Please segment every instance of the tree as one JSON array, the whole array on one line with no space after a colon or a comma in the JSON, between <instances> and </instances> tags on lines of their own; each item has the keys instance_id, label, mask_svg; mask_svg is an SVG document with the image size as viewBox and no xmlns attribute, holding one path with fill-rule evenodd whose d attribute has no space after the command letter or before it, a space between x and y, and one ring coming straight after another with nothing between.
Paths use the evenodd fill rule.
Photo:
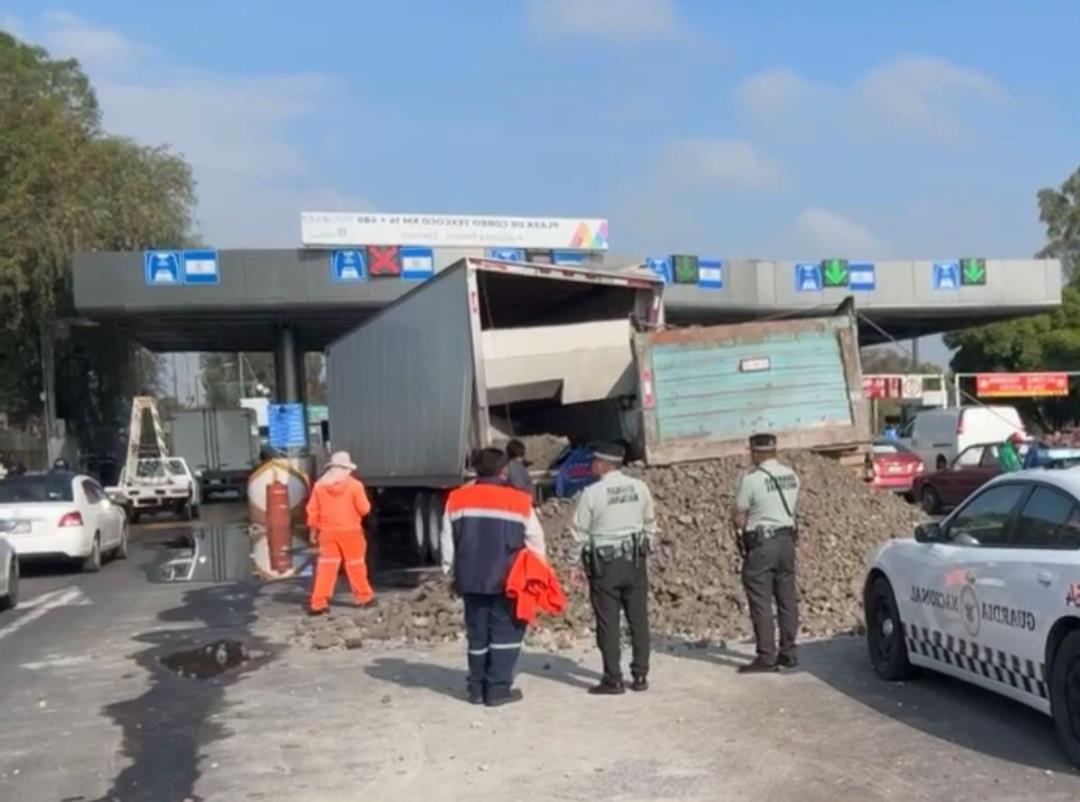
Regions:
<instances>
[{"instance_id":1,"label":"tree","mask_svg":"<svg viewBox=\"0 0 1080 802\"><path fill-rule=\"evenodd\" d=\"M1051 312L988 325L948 334L945 338L946 345L957 350L950 364L956 373L1036 371L1043 370L1074 370L1080 367L1080 275L1076 269L1080 255L1080 168L1065 181L1060 190L1044 189L1038 192L1039 217L1046 226L1048 243L1039 253L1039 257L1061 259L1066 282L1062 289L1062 306ZM1026 415L1044 427L1059 427L1080 421L1080 393L1071 388L1068 398L1043 400L1019 399L1015 402Z\"/></svg>"},{"instance_id":2,"label":"tree","mask_svg":"<svg viewBox=\"0 0 1080 802\"><path fill-rule=\"evenodd\" d=\"M102 131L96 97L85 74L74 60L52 60L42 48L26 45L0 30L0 220L0 405L16 420L29 421L42 413L40 340L59 336L55 345L58 411L87 446L99 428L114 432L124 424L131 394L158 384L159 360L109 330L78 327L65 336L58 322L74 316L70 263L73 250L139 249L145 247L182 247L191 242L194 184L188 164L167 149L146 147Z\"/></svg>"}]
</instances>

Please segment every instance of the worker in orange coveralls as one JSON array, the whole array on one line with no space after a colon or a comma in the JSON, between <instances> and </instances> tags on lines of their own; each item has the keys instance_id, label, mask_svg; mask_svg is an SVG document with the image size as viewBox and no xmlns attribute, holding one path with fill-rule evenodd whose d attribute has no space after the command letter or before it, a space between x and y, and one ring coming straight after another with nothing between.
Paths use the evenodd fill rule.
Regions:
<instances>
[{"instance_id":1,"label":"worker in orange coveralls","mask_svg":"<svg viewBox=\"0 0 1080 802\"><path fill-rule=\"evenodd\" d=\"M329 601L333 593L342 562L354 597L359 606L374 604L374 593L368 579L366 560L366 542L361 521L372 509L362 483L351 474L357 469L347 452L335 452L323 475L314 485L306 510L312 542L318 545L319 555L308 609L309 615L322 615L328 612Z\"/></svg>"}]
</instances>

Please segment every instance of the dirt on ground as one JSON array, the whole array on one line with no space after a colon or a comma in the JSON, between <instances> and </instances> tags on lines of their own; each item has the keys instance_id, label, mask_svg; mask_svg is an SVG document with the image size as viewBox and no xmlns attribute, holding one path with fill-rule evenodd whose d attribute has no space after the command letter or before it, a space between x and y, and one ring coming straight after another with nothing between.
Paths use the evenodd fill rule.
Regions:
<instances>
[{"instance_id":1,"label":"dirt on ground","mask_svg":"<svg viewBox=\"0 0 1080 802\"><path fill-rule=\"evenodd\" d=\"M626 470L643 478L651 486L657 505L661 534L656 550L649 558L651 596L650 617L654 633L696 640L740 637L749 634L749 621L740 576L741 561L730 511L738 478L749 466L745 458L726 458L658 468L631 466ZM799 561L802 631L807 635L824 635L856 629L860 626L862 585L867 560L874 547L892 536L908 536L923 517L918 510L892 494L870 489L852 469L813 453L797 452L782 456L800 475L802 489L798 504L800 528ZM304 620L297 626L296 639L318 648L355 647L364 640L440 641L458 638L461 630L460 600L454 599L445 581L434 578L411 592L383 596L376 609L343 611L328 619ZM571 602L562 617L542 618L529 637L540 645L563 648L592 631L593 617L584 588L566 587ZM571 567L580 565L579 550L567 532L575 501L551 499L538 509L546 535L549 559L567 586Z\"/></svg>"}]
</instances>

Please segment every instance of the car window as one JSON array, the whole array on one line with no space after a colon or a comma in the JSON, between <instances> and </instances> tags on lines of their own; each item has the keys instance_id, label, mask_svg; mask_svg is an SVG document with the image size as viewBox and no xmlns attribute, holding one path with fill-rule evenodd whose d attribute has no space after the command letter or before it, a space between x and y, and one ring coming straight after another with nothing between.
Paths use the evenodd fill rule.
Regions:
<instances>
[{"instance_id":1,"label":"car window","mask_svg":"<svg viewBox=\"0 0 1080 802\"><path fill-rule=\"evenodd\" d=\"M184 461L177 459L171 459L167 461L167 467L170 474L174 476L187 476L187 471Z\"/></svg>"},{"instance_id":2,"label":"car window","mask_svg":"<svg viewBox=\"0 0 1080 802\"><path fill-rule=\"evenodd\" d=\"M899 453L901 451L895 443L887 443L875 442L872 446L872 453L875 455L890 455Z\"/></svg>"},{"instance_id":3,"label":"car window","mask_svg":"<svg viewBox=\"0 0 1080 802\"><path fill-rule=\"evenodd\" d=\"M74 500L73 485L70 476L46 475L25 475L6 478L0 482L0 504L69 502Z\"/></svg>"},{"instance_id":4,"label":"car window","mask_svg":"<svg viewBox=\"0 0 1080 802\"><path fill-rule=\"evenodd\" d=\"M959 468L974 467L979 465L982 459L985 450L985 446L975 446L967 448L957 456L954 462L954 466Z\"/></svg>"},{"instance_id":5,"label":"car window","mask_svg":"<svg viewBox=\"0 0 1080 802\"><path fill-rule=\"evenodd\" d=\"M949 520L947 527L946 538L953 542L963 534L974 541L974 545L994 547L1003 545L1006 525L1018 503L1028 491L1029 485L1015 483L994 485L975 496L955 513Z\"/></svg>"},{"instance_id":6,"label":"car window","mask_svg":"<svg viewBox=\"0 0 1080 802\"><path fill-rule=\"evenodd\" d=\"M979 463L980 467L997 467L999 464L999 450L998 446L989 446L984 449L983 454Z\"/></svg>"},{"instance_id":7,"label":"car window","mask_svg":"<svg viewBox=\"0 0 1080 802\"><path fill-rule=\"evenodd\" d=\"M1059 547L1065 549L1080 549L1080 506L1074 506L1072 510L1069 518L1060 530L1060 540Z\"/></svg>"},{"instance_id":8,"label":"car window","mask_svg":"<svg viewBox=\"0 0 1080 802\"><path fill-rule=\"evenodd\" d=\"M98 504L105 498L96 484L90 480L84 480L83 485L83 489L89 503L92 504Z\"/></svg>"},{"instance_id":9,"label":"car window","mask_svg":"<svg viewBox=\"0 0 1080 802\"><path fill-rule=\"evenodd\" d=\"M1070 496L1053 489L1037 486L1024 505L1007 545L1028 548L1057 548L1063 545L1063 539L1066 535L1066 525L1076 518L1076 503Z\"/></svg>"}]
</instances>

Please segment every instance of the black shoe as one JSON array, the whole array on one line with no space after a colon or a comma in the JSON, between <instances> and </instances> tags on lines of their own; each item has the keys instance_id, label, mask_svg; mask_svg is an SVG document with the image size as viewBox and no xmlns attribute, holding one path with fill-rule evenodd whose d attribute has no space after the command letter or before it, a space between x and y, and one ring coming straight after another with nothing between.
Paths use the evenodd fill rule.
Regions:
<instances>
[{"instance_id":1,"label":"black shoe","mask_svg":"<svg viewBox=\"0 0 1080 802\"><path fill-rule=\"evenodd\" d=\"M648 690L649 686L647 679L643 676L635 676L630 686L630 690L636 692L643 692Z\"/></svg>"},{"instance_id":2,"label":"black shoe","mask_svg":"<svg viewBox=\"0 0 1080 802\"><path fill-rule=\"evenodd\" d=\"M468 702L473 705L484 705L485 701L482 694L468 694Z\"/></svg>"},{"instance_id":3,"label":"black shoe","mask_svg":"<svg viewBox=\"0 0 1080 802\"><path fill-rule=\"evenodd\" d=\"M375 609L379 607L378 601L375 597L365 602L355 602L355 606L359 609Z\"/></svg>"},{"instance_id":4,"label":"black shoe","mask_svg":"<svg viewBox=\"0 0 1080 802\"><path fill-rule=\"evenodd\" d=\"M316 609L309 607L305 607L305 610L308 616L314 617L325 616L329 614L329 609L327 608Z\"/></svg>"},{"instance_id":5,"label":"black shoe","mask_svg":"<svg viewBox=\"0 0 1080 802\"><path fill-rule=\"evenodd\" d=\"M611 682L604 680L597 685L589 689L588 693L592 695L620 695L625 693L626 688L622 681L616 682Z\"/></svg>"},{"instance_id":6,"label":"black shoe","mask_svg":"<svg viewBox=\"0 0 1080 802\"><path fill-rule=\"evenodd\" d=\"M749 664L738 667L738 674L776 673L779 670L776 663L768 662L758 658Z\"/></svg>"},{"instance_id":7,"label":"black shoe","mask_svg":"<svg viewBox=\"0 0 1080 802\"><path fill-rule=\"evenodd\" d=\"M523 698L523 692L518 689L511 689L506 695L486 700L484 704L488 707L498 707L521 701Z\"/></svg>"},{"instance_id":8,"label":"black shoe","mask_svg":"<svg viewBox=\"0 0 1080 802\"><path fill-rule=\"evenodd\" d=\"M793 656L782 656L777 659L777 664L780 668L787 669L794 669L798 668L799 664L797 657Z\"/></svg>"}]
</instances>

